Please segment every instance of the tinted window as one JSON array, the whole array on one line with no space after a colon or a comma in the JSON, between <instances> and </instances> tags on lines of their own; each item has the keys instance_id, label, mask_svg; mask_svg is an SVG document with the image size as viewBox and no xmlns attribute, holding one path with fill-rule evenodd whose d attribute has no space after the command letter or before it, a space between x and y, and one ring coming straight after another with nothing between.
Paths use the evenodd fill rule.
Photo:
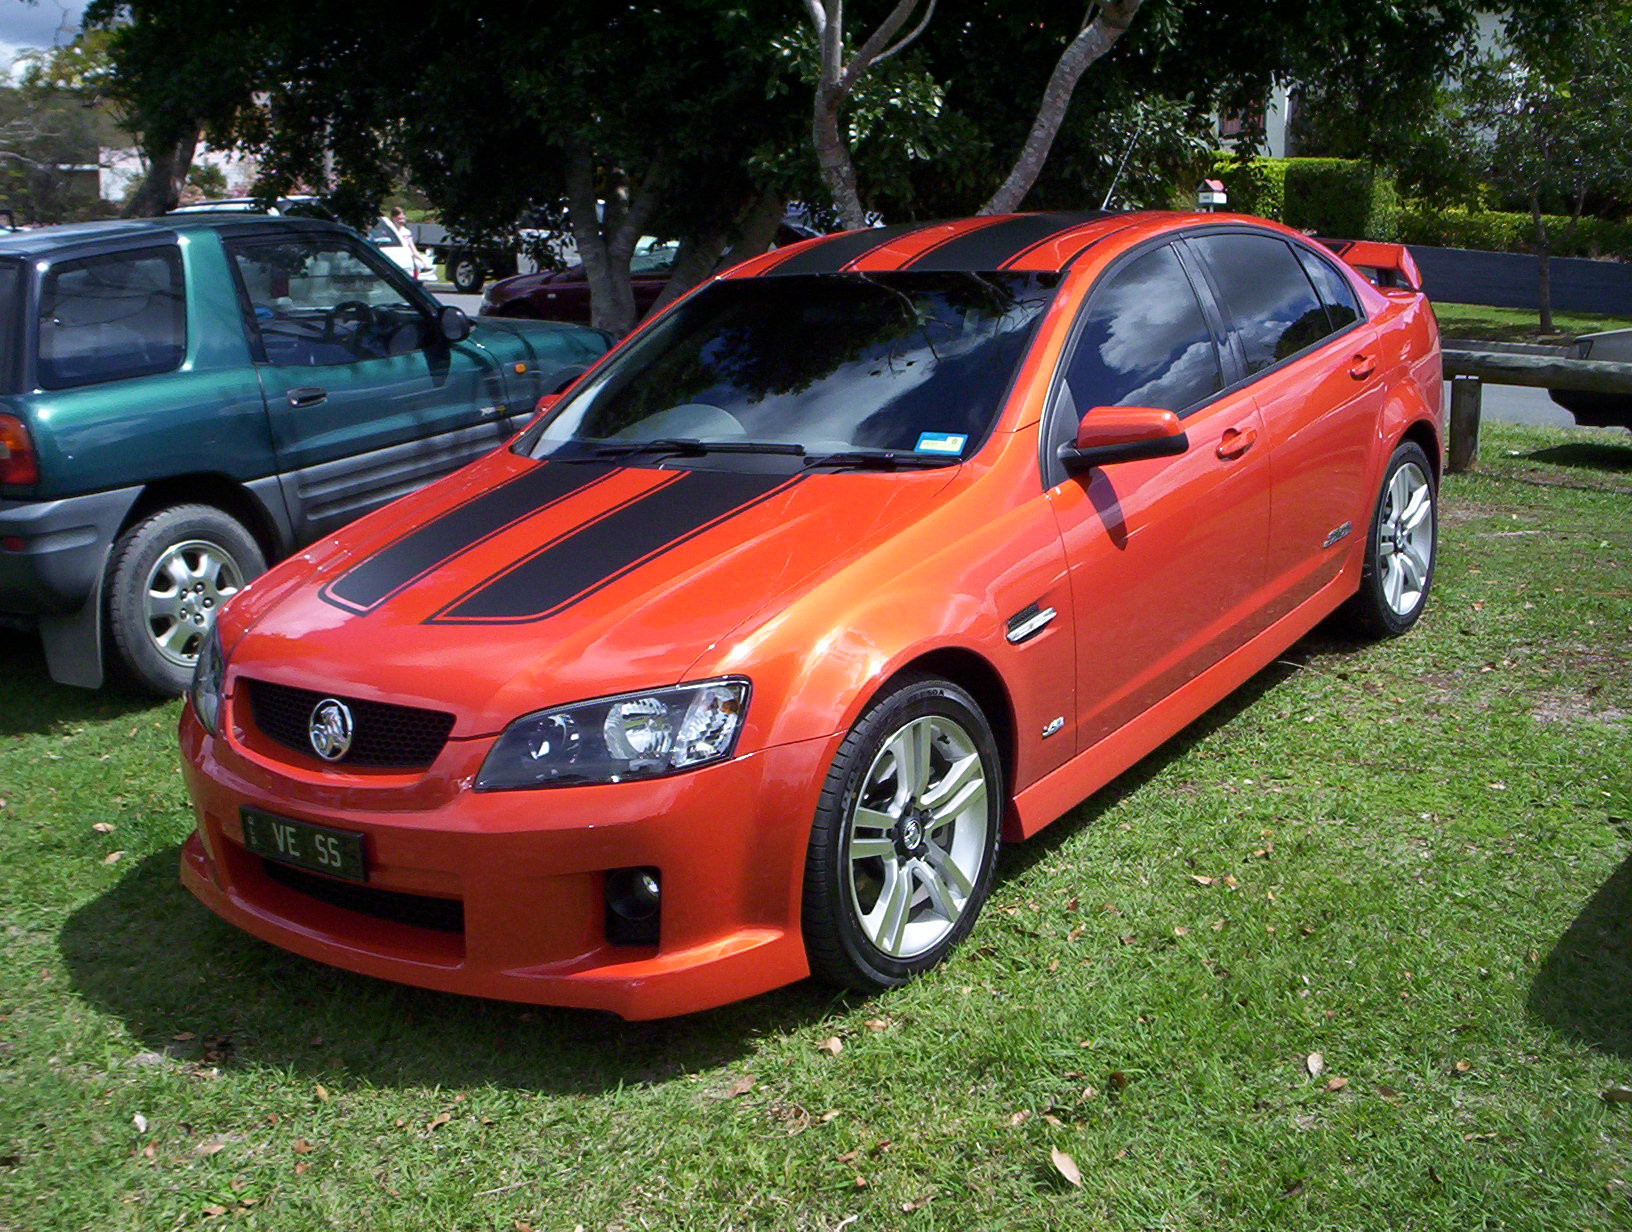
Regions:
<instances>
[{"instance_id":1,"label":"tinted window","mask_svg":"<svg viewBox=\"0 0 1632 1232\"><path fill-rule=\"evenodd\" d=\"M0 391L10 392L16 388L15 366L18 349L18 339L23 319L19 301L23 283L21 265L12 261L0 261Z\"/></svg>"},{"instance_id":2,"label":"tinted window","mask_svg":"<svg viewBox=\"0 0 1632 1232\"><path fill-rule=\"evenodd\" d=\"M1332 332L1339 332L1360 318L1359 308L1352 286L1328 263L1309 251L1298 247L1296 256L1313 283L1326 309Z\"/></svg>"},{"instance_id":3,"label":"tinted window","mask_svg":"<svg viewBox=\"0 0 1632 1232\"><path fill-rule=\"evenodd\" d=\"M246 292L252 317L269 362L281 366L326 366L413 352L425 344L429 327L427 318L403 292L365 259L363 251L343 235L322 234L297 237L232 241L228 245Z\"/></svg>"},{"instance_id":4,"label":"tinted window","mask_svg":"<svg viewBox=\"0 0 1632 1232\"><path fill-rule=\"evenodd\" d=\"M1331 332L1326 312L1288 243L1272 236L1228 233L1194 237L1189 243L1200 249L1208 260L1225 307L1244 348L1248 373L1255 373L1320 341Z\"/></svg>"},{"instance_id":5,"label":"tinted window","mask_svg":"<svg viewBox=\"0 0 1632 1232\"><path fill-rule=\"evenodd\" d=\"M46 274L41 287L39 330L39 383L45 389L59 389L169 371L179 367L185 353L185 310L179 253L171 248L114 254L57 263Z\"/></svg>"},{"instance_id":6,"label":"tinted window","mask_svg":"<svg viewBox=\"0 0 1632 1232\"><path fill-rule=\"evenodd\" d=\"M1066 371L1066 388L1077 418L1095 406L1148 406L1181 411L1223 388L1217 349L1194 290L1173 249L1164 245L1140 256L1111 273L1093 293L1088 312Z\"/></svg>"},{"instance_id":7,"label":"tinted window","mask_svg":"<svg viewBox=\"0 0 1632 1232\"><path fill-rule=\"evenodd\" d=\"M540 455L573 440L632 442L662 438L798 444L810 454L858 448L963 456L987 434L1042 312L1051 298L1053 280L1030 275L886 273L873 275L814 275L719 281L699 292L642 334L587 387L571 397L531 447Z\"/></svg>"}]
</instances>

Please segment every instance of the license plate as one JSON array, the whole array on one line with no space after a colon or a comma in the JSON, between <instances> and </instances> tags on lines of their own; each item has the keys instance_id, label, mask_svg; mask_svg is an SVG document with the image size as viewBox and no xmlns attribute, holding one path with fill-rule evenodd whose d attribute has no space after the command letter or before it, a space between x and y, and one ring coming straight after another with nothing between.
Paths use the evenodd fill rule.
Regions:
<instances>
[{"instance_id":1,"label":"license plate","mask_svg":"<svg viewBox=\"0 0 1632 1232\"><path fill-rule=\"evenodd\" d=\"M248 850L273 860L338 878L359 882L367 882L363 835L270 815L245 808L240 813L245 846Z\"/></svg>"}]
</instances>

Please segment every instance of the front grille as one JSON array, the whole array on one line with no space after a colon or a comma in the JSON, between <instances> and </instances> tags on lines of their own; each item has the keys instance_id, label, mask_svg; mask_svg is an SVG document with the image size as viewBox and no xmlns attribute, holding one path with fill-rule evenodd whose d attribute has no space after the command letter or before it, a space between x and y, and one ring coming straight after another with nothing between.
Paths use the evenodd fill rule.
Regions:
<instances>
[{"instance_id":1,"label":"front grille","mask_svg":"<svg viewBox=\"0 0 1632 1232\"><path fill-rule=\"evenodd\" d=\"M332 906L392 922L447 933L462 934L465 928L462 901L385 890L315 875L271 860L263 859L262 866L268 878L290 889Z\"/></svg>"},{"instance_id":2,"label":"front grille","mask_svg":"<svg viewBox=\"0 0 1632 1232\"><path fill-rule=\"evenodd\" d=\"M335 763L351 766L387 768L424 768L433 762L446 742L454 722L453 713L340 697L352 714L354 732L349 750ZM334 695L257 680L246 681L254 726L270 740L305 754L314 755L308 734L312 711L319 702Z\"/></svg>"}]
</instances>

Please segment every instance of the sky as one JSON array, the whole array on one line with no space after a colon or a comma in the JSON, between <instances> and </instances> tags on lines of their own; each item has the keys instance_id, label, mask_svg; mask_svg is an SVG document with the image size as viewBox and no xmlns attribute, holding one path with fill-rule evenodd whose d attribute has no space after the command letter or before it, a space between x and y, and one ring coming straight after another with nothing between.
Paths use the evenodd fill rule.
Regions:
<instances>
[{"instance_id":1,"label":"sky","mask_svg":"<svg viewBox=\"0 0 1632 1232\"><path fill-rule=\"evenodd\" d=\"M29 47L48 47L58 43L70 41L77 30L85 0L0 0L0 76L5 73L18 53Z\"/></svg>"}]
</instances>

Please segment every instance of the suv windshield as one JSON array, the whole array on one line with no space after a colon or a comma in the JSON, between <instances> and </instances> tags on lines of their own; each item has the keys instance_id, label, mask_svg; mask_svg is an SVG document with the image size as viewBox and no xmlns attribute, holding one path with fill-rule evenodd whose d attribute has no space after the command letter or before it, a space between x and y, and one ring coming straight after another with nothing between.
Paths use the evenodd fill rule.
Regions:
<instances>
[{"instance_id":1,"label":"suv windshield","mask_svg":"<svg viewBox=\"0 0 1632 1232\"><path fill-rule=\"evenodd\" d=\"M659 321L519 445L534 458L574 445L631 445L658 441L717 444L737 452L761 443L815 456L850 451L890 451L951 459L969 455L989 431L1057 280L1050 276L1004 273L897 273L728 278L702 290Z\"/></svg>"}]
</instances>

